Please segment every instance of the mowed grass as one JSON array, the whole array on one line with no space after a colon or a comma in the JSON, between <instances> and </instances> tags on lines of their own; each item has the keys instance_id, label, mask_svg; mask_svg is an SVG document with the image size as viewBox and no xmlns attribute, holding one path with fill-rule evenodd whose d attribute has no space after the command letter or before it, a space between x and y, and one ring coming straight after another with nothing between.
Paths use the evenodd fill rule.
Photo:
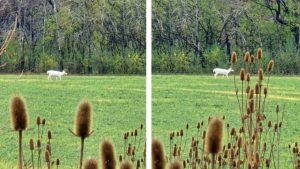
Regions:
<instances>
[{"instance_id":1,"label":"mowed grass","mask_svg":"<svg viewBox=\"0 0 300 169\"><path fill-rule=\"evenodd\" d=\"M189 75L153 75L153 86L152 131L153 137L162 140L165 147L166 154L169 155L169 133L172 131L177 131L184 128L188 122L190 126L189 135L195 135L197 122L204 121L205 129L207 129L208 116L219 115L225 115L226 119L225 124L229 123L231 127L241 128L240 115L234 90L233 79L233 75L228 79L220 76L215 80L213 76ZM300 77L282 77L276 76L270 78L269 95L266 102L265 113L267 117L266 121L271 120L275 123L276 117L275 108L278 103L281 109L285 113L282 131L281 142L281 158L282 164L288 168L292 168L291 158L287 148L289 144L300 140L300 90ZM226 142L227 131L225 129L224 140ZM187 145L191 145L189 140ZM185 155L187 155L187 151L184 151Z\"/></svg>"},{"instance_id":2,"label":"mowed grass","mask_svg":"<svg viewBox=\"0 0 300 169\"><path fill-rule=\"evenodd\" d=\"M93 127L94 133L85 141L85 159L90 156L96 156L99 160L99 145L102 139L109 139L114 143L117 158L123 151L123 133L129 131L139 128L141 123L145 124L145 77L141 76L64 76L61 81L48 81L46 75L24 75L19 80L17 75L0 75L0 112L1 116L0 121L0 168L16 168L18 152L18 141L17 133L12 131L9 113L9 101L12 94L21 94L26 100L30 119L29 128L24 134L24 155L26 160L30 160L30 154L28 150L29 139L32 138L36 141L37 135L36 118L38 115L46 119L46 126L43 137L46 138L48 129L52 130L52 155L54 159L59 158L61 162L61 168L67 169L72 168L78 168L79 164L79 155L80 139L72 135L67 129L74 129L74 117L78 103L85 97L93 104ZM142 140L145 140L145 133L142 133ZM44 153L41 158L44 160ZM45 150L45 143L43 148Z\"/></svg>"}]
</instances>

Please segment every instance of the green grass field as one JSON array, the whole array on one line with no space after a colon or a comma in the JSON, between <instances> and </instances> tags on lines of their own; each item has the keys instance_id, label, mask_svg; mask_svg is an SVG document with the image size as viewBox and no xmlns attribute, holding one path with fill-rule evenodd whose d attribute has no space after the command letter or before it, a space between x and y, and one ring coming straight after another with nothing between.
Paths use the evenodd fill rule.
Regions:
<instances>
[{"instance_id":1,"label":"green grass field","mask_svg":"<svg viewBox=\"0 0 300 169\"><path fill-rule=\"evenodd\" d=\"M240 116L235 95L232 75L229 79L220 76L215 80L213 76L187 75L153 75L153 92L152 133L154 138L158 138L163 141L167 155L169 155L169 133L172 131L177 131L181 129L185 129L186 124L189 123L191 130L190 134L195 133L197 122L201 121L205 121L205 128L207 128L207 120L209 116L216 115L225 115L226 119L225 123L230 123L232 127L240 127ZM299 87L300 77L271 77L269 89L269 94L265 109L267 120L271 120L275 121L276 117L275 112L276 103L283 109L284 106L285 117L282 130L281 151L282 162L286 167L284 168L291 168L291 161L288 150L288 144L299 141L300 137L300 129L299 125L300 111L300 91Z\"/></svg>"},{"instance_id":2,"label":"green grass field","mask_svg":"<svg viewBox=\"0 0 300 169\"><path fill-rule=\"evenodd\" d=\"M93 128L94 132L92 136L85 141L85 158L92 156L99 158L99 145L101 141L106 138L112 140L115 145L116 157L123 153L123 133L129 131L139 128L141 123L145 124L145 77L141 76L69 76L63 77L61 81L48 81L46 75L24 75L19 80L17 75L0 75L0 112L1 116L0 121L0 168L16 168L17 160L18 144L17 133L12 131L9 114L9 101L12 94L22 94L26 100L30 119L29 128L25 133L23 146L25 150L24 155L27 161L29 157L28 146L29 139L32 138L36 141L37 136L36 117L39 115L47 120L47 124L43 134L45 138L47 130L51 129L53 138L52 143L52 155L54 159L59 158L61 162L61 168L66 169L79 167L79 153L80 139L72 135L68 130L69 128L73 130L74 126L74 117L77 105L83 98L89 99L93 106ZM145 132L142 136L144 141ZM44 153L42 157L44 160Z\"/></svg>"}]
</instances>

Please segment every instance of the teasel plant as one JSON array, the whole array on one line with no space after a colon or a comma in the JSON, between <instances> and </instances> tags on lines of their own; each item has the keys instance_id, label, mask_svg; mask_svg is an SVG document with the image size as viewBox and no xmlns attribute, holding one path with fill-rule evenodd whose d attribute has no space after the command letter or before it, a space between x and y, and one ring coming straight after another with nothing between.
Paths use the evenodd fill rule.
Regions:
<instances>
[{"instance_id":1,"label":"teasel plant","mask_svg":"<svg viewBox=\"0 0 300 169\"><path fill-rule=\"evenodd\" d=\"M92 126L92 107L89 101L85 99L79 103L75 117L75 126L74 133L70 128L69 130L73 135L78 137L81 139L80 150L80 162L79 169L82 169L83 160L84 150L84 143L85 139L89 137L93 133Z\"/></svg>"},{"instance_id":2,"label":"teasel plant","mask_svg":"<svg viewBox=\"0 0 300 169\"><path fill-rule=\"evenodd\" d=\"M84 162L83 167L83 169L98 169L99 168L98 165L97 159L94 157L92 157L90 158Z\"/></svg>"},{"instance_id":3,"label":"teasel plant","mask_svg":"<svg viewBox=\"0 0 300 169\"><path fill-rule=\"evenodd\" d=\"M166 163L165 155L164 151L164 147L162 143L158 140L157 139L153 139L152 142L152 148L151 146L152 150L151 151L152 159L151 164L152 162L152 169L165 169Z\"/></svg>"},{"instance_id":4,"label":"teasel plant","mask_svg":"<svg viewBox=\"0 0 300 169\"><path fill-rule=\"evenodd\" d=\"M114 146L111 141L107 140L103 140L100 147L100 155L102 163L102 169L115 169L116 167L116 161L115 157Z\"/></svg>"},{"instance_id":5,"label":"teasel plant","mask_svg":"<svg viewBox=\"0 0 300 169\"><path fill-rule=\"evenodd\" d=\"M213 117L209 122L209 124L207 132L205 139L205 152L212 155L211 156L212 161L211 163L212 169L215 169L216 162L216 158L218 154L222 151L223 145L223 119L222 119L218 117Z\"/></svg>"},{"instance_id":6,"label":"teasel plant","mask_svg":"<svg viewBox=\"0 0 300 169\"><path fill-rule=\"evenodd\" d=\"M29 118L28 115L25 101L24 100L21 96L16 95L11 98L10 111L11 120L12 124L12 128L14 131L18 131L19 137L19 148L18 153L19 151L18 162L18 168L21 169L23 168L23 152L22 147L23 131L27 130Z\"/></svg>"}]
</instances>

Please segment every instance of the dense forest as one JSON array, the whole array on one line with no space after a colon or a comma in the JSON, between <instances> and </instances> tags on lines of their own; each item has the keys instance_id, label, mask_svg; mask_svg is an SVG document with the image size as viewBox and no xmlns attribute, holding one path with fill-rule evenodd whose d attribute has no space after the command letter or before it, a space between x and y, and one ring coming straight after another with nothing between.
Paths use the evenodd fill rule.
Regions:
<instances>
[{"instance_id":1,"label":"dense forest","mask_svg":"<svg viewBox=\"0 0 300 169\"><path fill-rule=\"evenodd\" d=\"M245 52L248 51L255 56L259 47L263 48L264 58L266 62L271 58L275 60L275 72L279 74L300 74L300 0L171 0L153 0L153 70L157 73L211 73L214 67L221 67L228 68L230 65L229 59L232 52L237 51L240 62Z\"/></svg>"},{"instance_id":2,"label":"dense forest","mask_svg":"<svg viewBox=\"0 0 300 169\"><path fill-rule=\"evenodd\" d=\"M46 70L51 69L67 70L67 72L76 73L97 74L102 73L131 74L143 74L145 71L145 48L146 44L145 37L145 27L146 19L145 8L146 0L0 0L0 47L5 48L0 54L0 72L22 72L45 73ZM14 32L14 36L10 39L9 45L4 45L9 35L12 31L16 22L16 28Z\"/></svg>"}]
</instances>

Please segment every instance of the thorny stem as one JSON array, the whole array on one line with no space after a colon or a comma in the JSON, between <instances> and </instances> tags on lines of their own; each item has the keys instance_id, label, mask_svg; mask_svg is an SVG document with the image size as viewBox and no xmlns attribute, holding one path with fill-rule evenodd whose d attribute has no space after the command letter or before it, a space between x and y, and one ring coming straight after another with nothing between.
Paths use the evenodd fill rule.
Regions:
<instances>
[{"instance_id":1,"label":"thorny stem","mask_svg":"<svg viewBox=\"0 0 300 169\"><path fill-rule=\"evenodd\" d=\"M82 167L83 157L84 143L84 137L81 137L81 143L80 156L80 168L79 169L83 168Z\"/></svg>"},{"instance_id":2,"label":"thorny stem","mask_svg":"<svg viewBox=\"0 0 300 169\"><path fill-rule=\"evenodd\" d=\"M19 130L19 169L22 169L23 166L22 161L22 130Z\"/></svg>"},{"instance_id":3,"label":"thorny stem","mask_svg":"<svg viewBox=\"0 0 300 169\"><path fill-rule=\"evenodd\" d=\"M242 112L240 103L238 95L237 91L238 93L238 91L235 78L235 73L234 76L234 83L236 96L239 108L240 112L240 115L242 115Z\"/></svg>"},{"instance_id":4,"label":"thorny stem","mask_svg":"<svg viewBox=\"0 0 300 169\"><path fill-rule=\"evenodd\" d=\"M33 169L34 169L34 158L33 151L31 151L31 157L32 165Z\"/></svg>"}]
</instances>

